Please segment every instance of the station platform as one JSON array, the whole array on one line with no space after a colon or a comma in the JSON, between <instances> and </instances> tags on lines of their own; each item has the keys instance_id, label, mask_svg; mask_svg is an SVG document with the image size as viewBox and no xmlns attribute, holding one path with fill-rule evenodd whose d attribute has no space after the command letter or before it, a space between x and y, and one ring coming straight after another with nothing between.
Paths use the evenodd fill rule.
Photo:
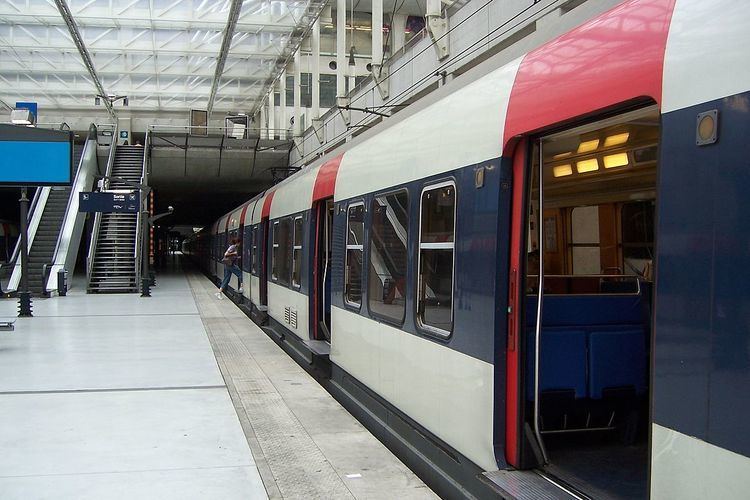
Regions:
<instances>
[{"instance_id":1,"label":"station platform","mask_svg":"<svg viewBox=\"0 0 750 500\"><path fill-rule=\"evenodd\" d=\"M83 287L71 290L68 296L34 300L34 318L18 318L13 332L0 332L0 482L0 499L216 498L227 499L300 498L437 498L430 490L229 300L217 301L211 281L196 272L161 274L150 298L140 298L137 294L86 295ZM15 318L17 304L15 300L0 301L0 319Z\"/></svg>"}]
</instances>

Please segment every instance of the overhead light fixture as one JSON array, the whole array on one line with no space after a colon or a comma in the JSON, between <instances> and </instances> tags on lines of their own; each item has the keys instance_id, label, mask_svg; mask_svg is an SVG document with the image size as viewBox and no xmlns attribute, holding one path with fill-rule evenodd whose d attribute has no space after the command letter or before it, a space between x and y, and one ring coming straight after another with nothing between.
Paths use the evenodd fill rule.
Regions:
<instances>
[{"instance_id":1,"label":"overhead light fixture","mask_svg":"<svg viewBox=\"0 0 750 500\"><path fill-rule=\"evenodd\" d=\"M17 125L25 125L29 126L34 125L35 121L35 117L31 110L24 108L16 108L11 111L11 123Z\"/></svg>"},{"instance_id":2,"label":"overhead light fixture","mask_svg":"<svg viewBox=\"0 0 750 500\"><path fill-rule=\"evenodd\" d=\"M565 152L554 155L553 158L554 160L558 160L564 158L565 158L571 155L571 152L569 151L567 152Z\"/></svg>"},{"instance_id":3,"label":"overhead light fixture","mask_svg":"<svg viewBox=\"0 0 750 500\"><path fill-rule=\"evenodd\" d=\"M629 132L623 132L625 133L614 134L616 135L607 136L604 143L604 147L610 147L619 145L624 144L628 141L629 137Z\"/></svg>"},{"instance_id":4,"label":"overhead light fixture","mask_svg":"<svg viewBox=\"0 0 750 500\"><path fill-rule=\"evenodd\" d=\"M598 148L599 144L599 139L595 139L586 141L580 143L576 152L580 154L582 153L586 153L594 151Z\"/></svg>"},{"instance_id":5,"label":"overhead light fixture","mask_svg":"<svg viewBox=\"0 0 750 500\"><path fill-rule=\"evenodd\" d=\"M604 156L603 160L605 169L627 166L629 162L628 154L623 152L611 155Z\"/></svg>"},{"instance_id":6,"label":"overhead light fixture","mask_svg":"<svg viewBox=\"0 0 750 500\"><path fill-rule=\"evenodd\" d=\"M568 176L573 174L572 165L570 164L566 164L562 165L558 165L553 167L553 176L556 178L561 177Z\"/></svg>"},{"instance_id":7,"label":"overhead light fixture","mask_svg":"<svg viewBox=\"0 0 750 500\"><path fill-rule=\"evenodd\" d=\"M591 159L583 160L576 163L576 169L578 173L583 173L595 171L599 169L598 161L595 157Z\"/></svg>"}]
</instances>

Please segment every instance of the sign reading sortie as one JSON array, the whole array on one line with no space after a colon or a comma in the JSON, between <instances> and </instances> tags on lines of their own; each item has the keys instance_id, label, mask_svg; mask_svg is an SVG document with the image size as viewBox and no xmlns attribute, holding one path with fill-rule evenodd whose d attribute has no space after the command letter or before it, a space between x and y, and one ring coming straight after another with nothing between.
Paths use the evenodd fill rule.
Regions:
<instances>
[{"instance_id":1,"label":"sign reading sortie","mask_svg":"<svg viewBox=\"0 0 750 500\"><path fill-rule=\"evenodd\" d=\"M111 192L83 192L79 193L79 212L110 212L137 213L140 209L140 191L136 190L135 191L123 193Z\"/></svg>"}]
</instances>

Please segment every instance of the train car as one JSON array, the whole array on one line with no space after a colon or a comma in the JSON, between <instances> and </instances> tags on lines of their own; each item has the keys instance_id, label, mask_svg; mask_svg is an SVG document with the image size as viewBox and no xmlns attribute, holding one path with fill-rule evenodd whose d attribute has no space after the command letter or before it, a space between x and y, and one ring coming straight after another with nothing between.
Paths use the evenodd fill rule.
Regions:
<instances>
[{"instance_id":1,"label":"train car","mask_svg":"<svg viewBox=\"0 0 750 500\"><path fill-rule=\"evenodd\" d=\"M742 416L750 412L749 293L742 270L750 264L750 236L745 189L750 183L750 68L743 48L750 39L750 12L730 0L630 0L512 61L499 64L493 58L255 199L250 232L250 290L242 297L277 340L302 362L330 361L329 390L440 494L449 497L529 494L530 488L557 488L557 493L600 498L742 498L750 488L750 439ZM212 236L221 240L225 216Z\"/></svg>"}]
</instances>

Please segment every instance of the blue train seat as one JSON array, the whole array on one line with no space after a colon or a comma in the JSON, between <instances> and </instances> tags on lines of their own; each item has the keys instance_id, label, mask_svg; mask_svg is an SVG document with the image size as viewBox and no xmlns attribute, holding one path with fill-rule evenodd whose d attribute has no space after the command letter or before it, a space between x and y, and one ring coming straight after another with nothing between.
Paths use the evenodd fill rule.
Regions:
<instances>
[{"instance_id":1,"label":"blue train seat","mask_svg":"<svg viewBox=\"0 0 750 500\"><path fill-rule=\"evenodd\" d=\"M587 347L585 331L578 329L542 329L542 342L540 380L540 392L559 391L573 391L575 399L585 398L587 394L586 363L587 355L586 351ZM527 332L528 343L527 373L533 373L534 363L535 336L533 329ZM534 395L533 378L530 378L527 387L527 399L533 400Z\"/></svg>"},{"instance_id":2,"label":"blue train seat","mask_svg":"<svg viewBox=\"0 0 750 500\"><path fill-rule=\"evenodd\" d=\"M588 354L589 358L588 381L589 396L593 399L602 399L606 389L625 388L634 388L636 396L646 394L646 364L647 360L645 332L643 328L631 328L623 330L592 330L588 336Z\"/></svg>"}]
</instances>

